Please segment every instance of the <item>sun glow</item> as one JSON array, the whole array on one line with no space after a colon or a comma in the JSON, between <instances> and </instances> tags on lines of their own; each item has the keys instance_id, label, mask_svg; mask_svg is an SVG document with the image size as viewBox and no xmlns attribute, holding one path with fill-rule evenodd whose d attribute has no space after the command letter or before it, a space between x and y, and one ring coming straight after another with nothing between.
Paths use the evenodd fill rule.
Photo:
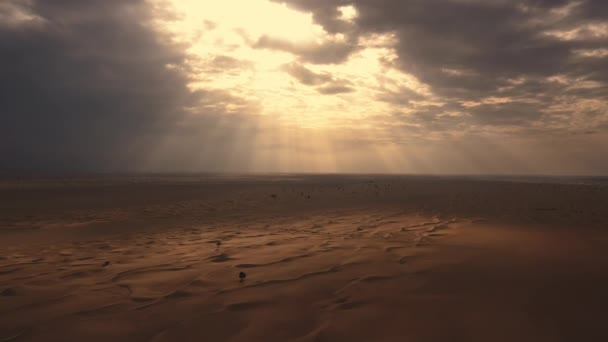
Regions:
<instances>
[{"instance_id":1,"label":"sun glow","mask_svg":"<svg viewBox=\"0 0 608 342\"><path fill-rule=\"evenodd\" d=\"M312 15L299 12L290 9L283 4L274 3L264 0L233 0L211 1L189 0L170 0L171 4L178 13L179 18L174 24L174 28L182 32L188 33L195 32L201 29L201 24L207 21L207 27L214 27L226 31L240 31L252 36L270 35L291 40L304 41L313 39L324 30L313 22Z\"/></svg>"},{"instance_id":2,"label":"sun glow","mask_svg":"<svg viewBox=\"0 0 608 342\"><path fill-rule=\"evenodd\" d=\"M352 44L358 45L346 60L340 63L316 64L305 61L298 55L298 51L326 46L333 47L340 44L349 44L348 39L344 34L331 35L313 21L312 14L296 11L284 5L266 0L229 0L218 2L187 0L170 0L168 7L175 15L161 21L162 28L174 34L175 39L188 45L192 56L191 88L196 89L216 89L223 90L255 104L260 110L257 114L266 115L291 124L308 127L322 127L339 124L349 126L356 121L388 110L388 104L378 100L378 92L387 90L397 92L405 88L415 92L427 94L428 90L414 78L389 66L396 57L393 47L396 43L395 36L391 34L358 37ZM286 66L294 64L312 74L323 75L319 84L305 84L286 71ZM359 15L353 6L339 7L340 20L351 22ZM256 44L263 39L269 39L276 44L284 44L277 48L261 48Z\"/></svg>"},{"instance_id":3,"label":"sun glow","mask_svg":"<svg viewBox=\"0 0 608 342\"><path fill-rule=\"evenodd\" d=\"M377 162L387 168L395 168L403 163L394 156L395 146L389 152L385 143L378 145L378 141L385 141L387 132L374 124L378 118L387 116L393 111L394 101L382 94L399 94L405 92L424 97L432 96L427 86L395 67L397 42L395 34L391 33L358 36L347 33L330 34L313 21L312 14L297 11L284 5L266 0L227 0L220 2L188 0L157 1L165 16L159 16L159 29L170 33L176 41L187 46L189 55L188 70L191 90L220 91L238 99L237 105L231 106L229 98L221 104L225 112L246 115L250 122L255 122L255 129L245 127L234 135L235 156L246 157L240 155L239 141L249 137L256 152L248 157L251 171L262 171L267 168L285 171L295 170L306 164L310 167L309 171L339 170L346 165L357 163L363 147L378 158ZM338 19L346 25L353 25L359 14L354 6L338 7ZM329 56L343 48L350 49L342 60L335 62L317 62L306 55ZM192 117L216 110L212 105L204 105Z\"/></svg>"}]
</instances>

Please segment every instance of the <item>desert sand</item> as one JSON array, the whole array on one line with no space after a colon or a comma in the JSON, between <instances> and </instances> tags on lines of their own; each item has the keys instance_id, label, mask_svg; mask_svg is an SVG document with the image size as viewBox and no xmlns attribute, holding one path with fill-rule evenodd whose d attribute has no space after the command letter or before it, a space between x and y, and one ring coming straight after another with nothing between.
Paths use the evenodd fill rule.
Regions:
<instances>
[{"instance_id":1,"label":"desert sand","mask_svg":"<svg viewBox=\"0 0 608 342\"><path fill-rule=\"evenodd\" d=\"M606 183L576 179L515 179L403 176L273 175L242 176L234 175L146 176L0 179L0 341L606 341L608 336L605 322L608 312L608 189Z\"/></svg>"}]
</instances>

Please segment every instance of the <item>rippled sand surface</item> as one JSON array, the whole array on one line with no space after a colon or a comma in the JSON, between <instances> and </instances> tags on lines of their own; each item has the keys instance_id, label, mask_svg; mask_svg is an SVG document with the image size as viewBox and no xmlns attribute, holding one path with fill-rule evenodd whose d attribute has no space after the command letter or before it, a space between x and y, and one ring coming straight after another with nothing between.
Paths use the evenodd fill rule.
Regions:
<instances>
[{"instance_id":1,"label":"rippled sand surface","mask_svg":"<svg viewBox=\"0 0 608 342\"><path fill-rule=\"evenodd\" d=\"M0 188L0 341L405 341L545 341L606 340L608 334L602 326L608 301L608 187L600 184L560 184L450 178L370 176L287 176L169 176L2 180Z\"/></svg>"}]
</instances>

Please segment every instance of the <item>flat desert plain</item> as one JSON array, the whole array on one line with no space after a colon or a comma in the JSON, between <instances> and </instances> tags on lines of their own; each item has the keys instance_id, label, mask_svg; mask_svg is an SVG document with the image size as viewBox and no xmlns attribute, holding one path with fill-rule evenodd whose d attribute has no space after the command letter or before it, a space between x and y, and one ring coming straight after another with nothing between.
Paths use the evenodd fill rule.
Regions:
<instances>
[{"instance_id":1,"label":"flat desert plain","mask_svg":"<svg viewBox=\"0 0 608 342\"><path fill-rule=\"evenodd\" d=\"M580 180L355 175L151 175L0 180L0 341L608 341L608 185Z\"/></svg>"}]
</instances>

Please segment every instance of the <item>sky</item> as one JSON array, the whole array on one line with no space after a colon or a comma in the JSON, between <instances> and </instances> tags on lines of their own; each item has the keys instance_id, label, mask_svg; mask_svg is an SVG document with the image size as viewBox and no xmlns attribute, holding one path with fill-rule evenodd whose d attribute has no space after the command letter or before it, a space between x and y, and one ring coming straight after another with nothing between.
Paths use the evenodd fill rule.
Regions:
<instances>
[{"instance_id":1,"label":"sky","mask_svg":"<svg viewBox=\"0 0 608 342\"><path fill-rule=\"evenodd\" d=\"M0 172L292 172L357 173L482 174L608 175L608 0L134 0L2 0L0 10Z\"/></svg>"}]
</instances>

